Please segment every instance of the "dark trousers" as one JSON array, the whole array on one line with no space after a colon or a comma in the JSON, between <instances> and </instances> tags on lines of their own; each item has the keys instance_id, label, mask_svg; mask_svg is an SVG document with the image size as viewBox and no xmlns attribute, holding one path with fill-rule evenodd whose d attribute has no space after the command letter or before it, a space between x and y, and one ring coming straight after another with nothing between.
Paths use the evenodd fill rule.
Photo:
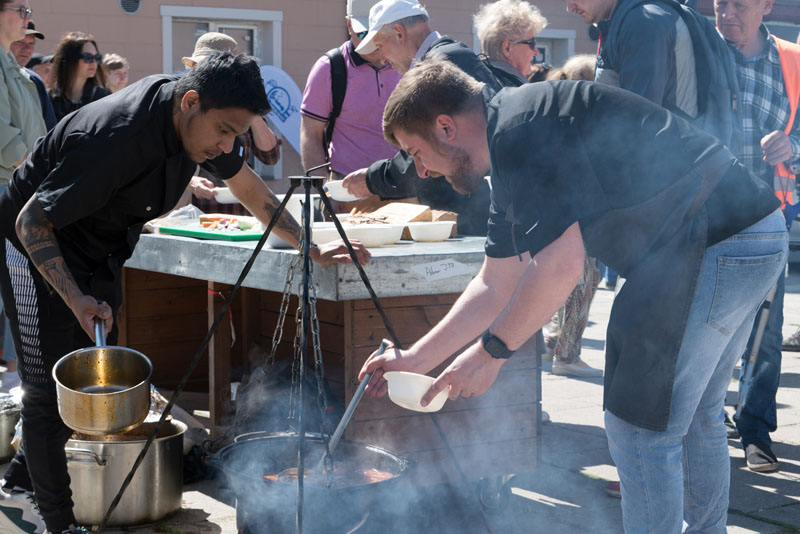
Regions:
<instances>
[{"instance_id":1,"label":"dark trousers","mask_svg":"<svg viewBox=\"0 0 800 534\"><path fill-rule=\"evenodd\" d=\"M58 532L75 523L71 490L64 447L72 432L61 420L58 410L55 384L51 375L54 364L63 356L77 349L93 345L90 339L81 328L71 310L41 276L4 238L0 243L0 289L10 323L18 356L20 374L25 391L22 409L23 448L14 459L5 480L6 484L33 490L41 513L49 530Z\"/></svg>"},{"instance_id":2,"label":"dark trousers","mask_svg":"<svg viewBox=\"0 0 800 534\"><path fill-rule=\"evenodd\" d=\"M734 418L743 448L757 441L772 445L770 433L777 430L777 411L776 396L781 376L783 308L785 289L785 277L782 273L778 281L775 294L768 313L768 318L749 385L740 381L740 402L744 403L741 414ZM746 372L746 363L750 356L759 319L758 314L742 360L740 379L743 379Z\"/></svg>"}]
</instances>

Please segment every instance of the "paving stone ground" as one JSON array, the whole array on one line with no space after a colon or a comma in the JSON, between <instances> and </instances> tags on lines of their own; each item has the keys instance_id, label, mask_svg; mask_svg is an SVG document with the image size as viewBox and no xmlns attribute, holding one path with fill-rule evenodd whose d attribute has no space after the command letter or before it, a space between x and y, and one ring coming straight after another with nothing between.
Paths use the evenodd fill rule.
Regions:
<instances>
[{"instance_id":1,"label":"paving stone ground","mask_svg":"<svg viewBox=\"0 0 800 534\"><path fill-rule=\"evenodd\" d=\"M603 490L606 481L616 479L616 473L607 448L602 415L602 379L576 379L551 375L549 363L544 363L542 374L543 409L549 413L552 422L543 425L539 468L532 472L516 474L510 483L512 490L508 505L502 513L488 519L496 534L560 534L587 532L597 534L622 532L620 501L606 495ZM732 534L758 533L770 534L800 531L800 375L800 353L784 352L781 389L778 394L779 428L774 434L775 450L781 461L781 471L771 474L756 474L747 470L738 442L730 441L732 483L728 530ZM367 532L385 534L428 533L439 534L482 534L488 531L475 503L471 487L451 486L430 489L417 499L411 500L398 496L393 515L375 523ZM191 534L236 533L234 498L218 481L206 481L185 487L183 507L177 514L158 525L130 530L141 533ZM583 358L594 367L603 367L603 342L613 295L612 291L600 290L594 302L584 340ZM784 336L790 336L800 325L800 274L791 270L787 285ZM735 402L738 382L732 379L727 400ZM115 534L123 531L107 530Z\"/></svg>"}]
</instances>

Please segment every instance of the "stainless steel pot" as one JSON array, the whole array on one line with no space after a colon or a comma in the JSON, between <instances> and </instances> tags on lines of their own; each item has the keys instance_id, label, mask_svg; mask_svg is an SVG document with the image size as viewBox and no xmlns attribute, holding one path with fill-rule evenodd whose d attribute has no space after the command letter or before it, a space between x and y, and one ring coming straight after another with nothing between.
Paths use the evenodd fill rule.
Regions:
<instances>
[{"instance_id":1,"label":"stainless steel pot","mask_svg":"<svg viewBox=\"0 0 800 534\"><path fill-rule=\"evenodd\" d=\"M222 472L236 497L237 523L241 531L254 534L295 532L296 480L266 480L265 475L277 474L296 466L298 437L294 434L268 434L255 432L237 437L234 443L225 447L207 459L208 463ZM307 482L304 491L304 526L306 532L333 534L351 532L363 525L368 518L370 505L375 499L391 501L395 485L407 474L408 460L383 449L358 442L341 441L335 452L335 468L349 473L372 469L391 473L391 478L377 482L337 485L331 487ZM326 447L319 435L306 435L305 444L307 466L316 466Z\"/></svg>"},{"instance_id":2,"label":"stainless steel pot","mask_svg":"<svg viewBox=\"0 0 800 534\"><path fill-rule=\"evenodd\" d=\"M103 320L95 324L96 347L77 350L61 358L53 367L53 375L56 385L59 412L65 424L77 432L94 435L118 433L135 428L146 418L150 404L150 377L152 373L152 365L149 359L140 352L124 347L105 346L105 329Z\"/></svg>"},{"instance_id":3,"label":"stainless steel pot","mask_svg":"<svg viewBox=\"0 0 800 534\"><path fill-rule=\"evenodd\" d=\"M15 433L15 427L20 418L21 408L17 405L5 406L0 409L0 462L5 462L9 460L14 456L16 452L11 443Z\"/></svg>"},{"instance_id":4,"label":"stainless steel pot","mask_svg":"<svg viewBox=\"0 0 800 534\"><path fill-rule=\"evenodd\" d=\"M83 525L99 525L134 463L155 423L146 423L135 430L111 436L95 437L76 434L66 445L67 458L76 519ZM188 426L172 419L163 423L156 438L120 502L111 516L107 526L127 526L147 524L161 520L180 508L183 488L183 436Z\"/></svg>"}]
</instances>

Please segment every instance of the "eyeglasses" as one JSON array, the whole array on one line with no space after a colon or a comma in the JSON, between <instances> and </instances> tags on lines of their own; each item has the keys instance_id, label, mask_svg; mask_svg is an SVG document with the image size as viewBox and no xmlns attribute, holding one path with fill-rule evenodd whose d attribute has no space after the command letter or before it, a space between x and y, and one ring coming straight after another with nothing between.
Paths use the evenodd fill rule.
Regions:
<instances>
[{"instance_id":1,"label":"eyeglasses","mask_svg":"<svg viewBox=\"0 0 800 534\"><path fill-rule=\"evenodd\" d=\"M24 6L10 6L2 8L4 10L12 10L17 11L20 17L24 20L32 18L32 9Z\"/></svg>"},{"instance_id":2,"label":"eyeglasses","mask_svg":"<svg viewBox=\"0 0 800 534\"><path fill-rule=\"evenodd\" d=\"M532 50L536 51L536 42L535 38L529 38L531 39L524 40L514 41L515 44L523 44L529 46Z\"/></svg>"},{"instance_id":3,"label":"eyeglasses","mask_svg":"<svg viewBox=\"0 0 800 534\"><path fill-rule=\"evenodd\" d=\"M368 30L364 30L366 31L358 32L356 34L359 39L363 40L366 36L368 34Z\"/></svg>"},{"instance_id":4,"label":"eyeglasses","mask_svg":"<svg viewBox=\"0 0 800 534\"><path fill-rule=\"evenodd\" d=\"M99 53L94 55L87 52L85 52L80 55L80 57L85 63L90 64L94 62L101 63L103 56Z\"/></svg>"}]
</instances>

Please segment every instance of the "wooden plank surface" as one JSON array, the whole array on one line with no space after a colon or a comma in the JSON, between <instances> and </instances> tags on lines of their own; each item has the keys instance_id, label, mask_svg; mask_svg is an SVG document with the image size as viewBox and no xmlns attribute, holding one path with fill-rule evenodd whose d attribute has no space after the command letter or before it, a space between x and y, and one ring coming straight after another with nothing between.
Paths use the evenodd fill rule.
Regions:
<instances>
[{"instance_id":1,"label":"wooden plank surface","mask_svg":"<svg viewBox=\"0 0 800 534\"><path fill-rule=\"evenodd\" d=\"M213 336L208 350L209 358L208 370L209 374L209 390L210 430L212 439L217 436L218 426L224 423L225 419L231 411L231 357L232 333L230 321L223 317ZM231 288L227 285L208 281L207 308L207 317L209 328L215 320L223 306L224 300L217 297L216 293L228 294Z\"/></svg>"}]
</instances>

